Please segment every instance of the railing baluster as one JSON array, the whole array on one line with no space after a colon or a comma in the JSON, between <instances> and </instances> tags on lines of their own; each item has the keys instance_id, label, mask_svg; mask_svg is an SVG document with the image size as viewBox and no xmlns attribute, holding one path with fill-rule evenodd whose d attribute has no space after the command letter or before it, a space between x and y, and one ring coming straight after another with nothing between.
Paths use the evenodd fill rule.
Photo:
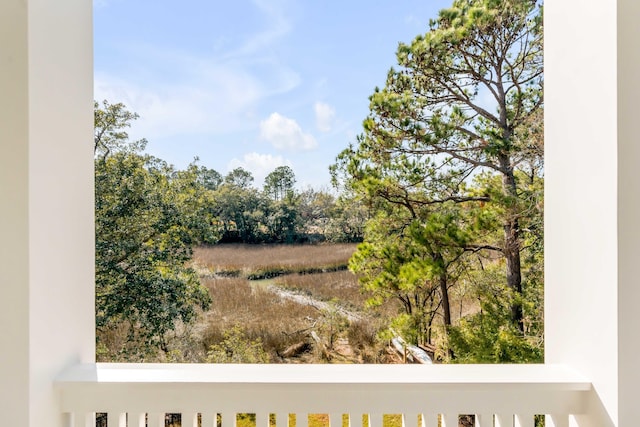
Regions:
<instances>
[{"instance_id":1,"label":"railing baluster","mask_svg":"<svg viewBox=\"0 0 640 427\"><path fill-rule=\"evenodd\" d=\"M96 415L98 415L94 412L92 413L90 413L86 414L85 419L85 423L89 423L88 425L91 427L95 427L96 425Z\"/></svg>"},{"instance_id":2,"label":"railing baluster","mask_svg":"<svg viewBox=\"0 0 640 427\"><path fill-rule=\"evenodd\" d=\"M256 423L256 427L269 427L269 413L256 413L255 415Z\"/></svg>"},{"instance_id":3,"label":"railing baluster","mask_svg":"<svg viewBox=\"0 0 640 427\"><path fill-rule=\"evenodd\" d=\"M217 413L203 412L201 414L201 427L216 427L217 423Z\"/></svg>"},{"instance_id":4,"label":"railing baluster","mask_svg":"<svg viewBox=\"0 0 640 427\"><path fill-rule=\"evenodd\" d=\"M458 414L444 413L446 414L441 414L441 423L442 427L458 427Z\"/></svg>"},{"instance_id":5,"label":"railing baluster","mask_svg":"<svg viewBox=\"0 0 640 427\"><path fill-rule=\"evenodd\" d=\"M78 412L74 413L68 414L69 418L68 419L69 423L67 424L71 427L95 427L96 423L95 419L95 413L81 413Z\"/></svg>"},{"instance_id":6,"label":"railing baluster","mask_svg":"<svg viewBox=\"0 0 640 427\"><path fill-rule=\"evenodd\" d=\"M138 411L127 411L127 427L146 427L146 413Z\"/></svg>"},{"instance_id":7,"label":"railing baluster","mask_svg":"<svg viewBox=\"0 0 640 427\"><path fill-rule=\"evenodd\" d=\"M514 416L510 414L509 415L501 414L496 414L495 417L495 427L514 427Z\"/></svg>"},{"instance_id":8,"label":"railing baluster","mask_svg":"<svg viewBox=\"0 0 640 427\"><path fill-rule=\"evenodd\" d=\"M493 427L494 425L494 418L493 414L475 414L475 427Z\"/></svg>"},{"instance_id":9,"label":"railing baluster","mask_svg":"<svg viewBox=\"0 0 640 427\"><path fill-rule=\"evenodd\" d=\"M224 411L221 413L222 423L222 427L236 427L237 425L237 412Z\"/></svg>"},{"instance_id":10,"label":"railing baluster","mask_svg":"<svg viewBox=\"0 0 640 427\"><path fill-rule=\"evenodd\" d=\"M309 424L308 413L302 413L304 414L297 413L296 416L296 427L308 427Z\"/></svg>"},{"instance_id":11,"label":"railing baluster","mask_svg":"<svg viewBox=\"0 0 640 427\"><path fill-rule=\"evenodd\" d=\"M329 423L330 427L342 427L342 414L336 413L332 413L330 414L329 415Z\"/></svg>"},{"instance_id":12,"label":"railing baluster","mask_svg":"<svg viewBox=\"0 0 640 427\"><path fill-rule=\"evenodd\" d=\"M148 427L164 427L165 425L165 413L148 413Z\"/></svg>"},{"instance_id":13,"label":"railing baluster","mask_svg":"<svg viewBox=\"0 0 640 427\"><path fill-rule=\"evenodd\" d=\"M422 426L419 427L438 427L438 414L429 412L427 413L423 413L422 416Z\"/></svg>"},{"instance_id":14,"label":"railing baluster","mask_svg":"<svg viewBox=\"0 0 640 427\"><path fill-rule=\"evenodd\" d=\"M535 419L533 414L516 414L514 418L514 423L515 427L535 427Z\"/></svg>"},{"instance_id":15,"label":"railing baluster","mask_svg":"<svg viewBox=\"0 0 640 427\"><path fill-rule=\"evenodd\" d=\"M546 427L569 427L569 415L565 414L562 415L558 414L552 414L545 417Z\"/></svg>"},{"instance_id":16,"label":"railing baluster","mask_svg":"<svg viewBox=\"0 0 640 427\"><path fill-rule=\"evenodd\" d=\"M417 427L417 416L416 414L406 413L402 413L401 416L401 423L402 427Z\"/></svg>"},{"instance_id":17,"label":"railing baluster","mask_svg":"<svg viewBox=\"0 0 640 427\"><path fill-rule=\"evenodd\" d=\"M382 427L383 421L383 415L378 413L369 413L368 415L369 427Z\"/></svg>"},{"instance_id":18,"label":"railing baluster","mask_svg":"<svg viewBox=\"0 0 640 427\"><path fill-rule=\"evenodd\" d=\"M193 412L182 412L181 415L181 427L198 427L197 420L197 413Z\"/></svg>"},{"instance_id":19,"label":"railing baluster","mask_svg":"<svg viewBox=\"0 0 640 427\"><path fill-rule=\"evenodd\" d=\"M289 414L287 413L277 413L276 416L276 426L279 427L288 427L289 421Z\"/></svg>"},{"instance_id":20,"label":"railing baluster","mask_svg":"<svg viewBox=\"0 0 640 427\"><path fill-rule=\"evenodd\" d=\"M109 411L107 415L107 423L108 427L126 427L126 414L118 411Z\"/></svg>"},{"instance_id":21,"label":"railing baluster","mask_svg":"<svg viewBox=\"0 0 640 427\"><path fill-rule=\"evenodd\" d=\"M85 419L85 414L76 412L74 413L64 413L63 416L65 417L64 424L69 427L88 427L88 424ZM94 425L95 427L95 422Z\"/></svg>"}]
</instances>

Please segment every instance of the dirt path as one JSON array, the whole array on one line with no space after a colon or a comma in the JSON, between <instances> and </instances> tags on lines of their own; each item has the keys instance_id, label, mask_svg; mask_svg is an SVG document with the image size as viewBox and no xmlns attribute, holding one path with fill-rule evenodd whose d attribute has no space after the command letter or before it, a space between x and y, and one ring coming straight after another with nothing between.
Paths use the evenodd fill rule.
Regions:
<instances>
[{"instance_id":1,"label":"dirt path","mask_svg":"<svg viewBox=\"0 0 640 427\"><path fill-rule=\"evenodd\" d=\"M266 285L266 289L271 292L276 294L282 298L293 301L299 304L311 306L321 311L335 311L342 316L348 319L350 322L363 320L364 316L362 314L349 310L337 304L325 302L308 295L285 289L276 285L272 282L267 284ZM257 282L264 282L262 281L254 281Z\"/></svg>"}]
</instances>

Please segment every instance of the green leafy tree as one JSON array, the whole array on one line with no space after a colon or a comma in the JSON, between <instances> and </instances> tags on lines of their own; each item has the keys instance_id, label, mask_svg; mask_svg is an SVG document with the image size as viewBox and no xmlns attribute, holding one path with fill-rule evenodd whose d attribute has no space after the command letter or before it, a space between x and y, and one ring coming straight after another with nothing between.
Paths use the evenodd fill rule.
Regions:
<instances>
[{"instance_id":1,"label":"green leafy tree","mask_svg":"<svg viewBox=\"0 0 640 427\"><path fill-rule=\"evenodd\" d=\"M288 166L280 166L266 176L263 189L265 194L275 201L283 200L288 196L293 193L296 180L293 170Z\"/></svg>"},{"instance_id":2,"label":"green leafy tree","mask_svg":"<svg viewBox=\"0 0 640 427\"><path fill-rule=\"evenodd\" d=\"M391 298L399 301L404 313L395 321L397 328L401 323L404 338L414 343L431 342L433 321L439 316L446 329L452 325L449 290L462 270L461 266L471 234L455 204L449 203L422 215L421 219L409 217L393 204L386 212L381 212L373 219L368 222L365 234L365 242L359 245L358 249L350 261L350 269L359 275L363 289L370 295L369 304L378 305Z\"/></svg>"},{"instance_id":3,"label":"green leafy tree","mask_svg":"<svg viewBox=\"0 0 640 427\"><path fill-rule=\"evenodd\" d=\"M456 363L541 363L543 359L543 345L540 325L529 322L525 322L528 326L526 330L527 334L523 337L520 331L510 320L510 313L508 309L513 299L519 297L499 279L502 274L499 270L502 266L494 264L487 264L481 274L473 274L467 279L473 282L474 293L480 304L480 311L465 317L456 325L450 329L448 339L451 347L456 356L452 361ZM528 317L540 311L527 306L535 303L537 297L526 295L523 304L529 316L525 316L525 320L533 320ZM541 287L528 287L528 289L541 289ZM536 302L541 303L540 299Z\"/></svg>"},{"instance_id":4,"label":"green leafy tree","mask_svg":"<svg viewBox=\"0 0 640 427\"><path fill-rule=\"evenodd\" d=\"M215 214L214 205L215 201L213 189L217 172L198 165L197 158L183 171L174 171L170 167L168 171L171 189L175 194L173 201L178 212L180 223L184 228L184 234L183 239L193 245L200 244L214 244L218 242L222 233L222 224ZM203 176L211 179L203 179Z\"/></svg>"},{"instance_id":5,"label":"green leafy tree","mask_svg":"<svg viewBox=\"0 0 640 427\"><path fill-rule=\"evenodd\" d=\"M112 104L105 100L100 104L94 100L94 155L104 161L110 155L116 152L126 152L131 153L143 151L147 143L147 139L142 139L135 141L130 141L126 129L130 128L132 122L139 118L138 114L128 111L123 103Z\"/></svg>"},{"instance_id":6,"label":"green leafy tree","mask_svg":"<svg viewBox=\"0 0 640 427\"><path fill-rule=\"evenodd\" d=\"M273 201L267 205L267 212L265 216L265 225L268 231L270 241L288 243L293 243L299 238L299 229L301 225L301 219L297 201L297 197L291 192L281 200Z\"/></svg>"},{"instance_id":7,"label":"green leafy tree","mask_svg":"<svg viewBox=\"0 0 640 427\"><path fill-rule=\"evenodd\" d=\"M222 240L230 242L237 241L248 243L254 243L262 241L265 230L265 217L267 206L267 202L260 192L254 188L238 186L225 181L213 194L214 199L213 208L215 215L221 222L223 229L223 233Z\"/></svg>"},{"instance_id":8,"label":"green leafy tree","mask_svg":"<svg viewBox=\"0 0 640 427\"><path fill-rule=\"evenodd\" d=\"M506 285L517 295L523 295L521 251L524 243L520 209L521 187L516 170L541 154L535 150L535 117L539 116L543 106L542 9L534 0L454 0L452 7L441 11L426 34L419 36L410 44L400 44L397 55L400 68L389 71L385 87L371 95L370 114L364 123L364 133L358 138L357 145L345 150L339 157L334 173L341 172L355 191L379 202L398 204L411 211L423 206L449 202L464 204L477 203L501 204L502 238L499 248L505 262ZM466 185L471 177L485 171L501 178L501 186L496 198L470 193ZM512 298L510 319L521 333L524 328L521 298Z\"/></svg>"},{"instance_id":9,"label":"green leafy tree","mask_svg":"<svg viewBox=\"0 0 640 427\"><path fill-rule=\"evenodd\" d=\"M367 221L371 216L371 209L358 197L345 191L337 199L329 211L329 219L324 232L327 240L333 242L362 242L364 234L365 225Z\"/></svg>"},{"instance_id":10,"label":"green leafy tree","mask_svg":"<svg viewBox=\"0 0 640 427\"><path fill-rule=\"evenodd\" d=\"M166 162L133 152L142 147L136 143L129 143L126 132L120 132L138 116L127 111L122 104L110 105L104 102L105 110L96 108L95 173L96 259L96 317L99 358L125 360L153 360L158 349L168 352L168 333L174 330L179 323L187 324L195 319L199 310L206 309L210 303L210 297L206 289L201 286L196 273L186 264L191 258L193 245L205 239L215 239L216 227L211 216L202 206L209 203L207 190L198 184L193 167L188 171L177 173ZM127 339L112 339L124 332Z\"/></svg>"},{"instance_id":11,"label":"green leafy tree","mask_svg":"<svg viewBox=\"0 0 640 427\"><path fill-rule=\"evenodd\" d=\"M194 171L196 176L197 183L201 185L208 190L215 191L223 182L223 177L220 173L213 169L210 169L204 166L196 166ZM194 160L195 165L200 159L196 157Z\"/></svg>"},{"instance_id":12,"label":"green leafy tree","mask_svg":"<svg viewBox=\"0 0 640 427\"><path fill-rule=\"evenodd\" d=\"M294 190L296 179L293 170L288 166L279 166L265 177L263 189L263 195L270 200L265 217L265 224L268 230L269 240L279 242L292 243L298 239L298 234L301 223L300 211L298 203L299 199Z\"/></svg>"},{"instance_id":13,"label":"green leafy tree","mask_svg":"<svg viewBox=\"0 0 640 427\"><path fill-rule=\"evenodd\" d=\"M224 178L224 183L236 188L243 189L247 189L253 184L254 178L252 173L241 167L238 167L229 172Z\"/></svg>"},{"instance_id":14,"label":"green leafy tree","mask_svg":"<svg viewBox=\"0 0 640 427\"><path fill-rule=\"evenodd\" d=\"M298 194L298 207L303 231L306 236L325 236L327 232L327 227L332 215L336 200L335 196L327 191L323 190L318 190L308 187Z\"/></svg>"},{"instance_id":15,"label":"green leafy tree","mask_svg":"<svg viewBox=\"0 0 640 427\"><path fill-rule=\"evenodd\" d=\"M464 279L470 286L470 293L479 303L480 311L462 318L459 323L451 328L448 341L456 356L454 361L458 363L539 363L543 361L544 339L543 320L544 286L543 263L543 179L536 176L532 178L525 172L517 171L517 178L522 184L518 205L523 242L522 251L522 270L527 284L522 293L516 293L502 281L505 260L495 257L495 253L475 253ZM486 233L485 238L499 240L499 228L492 233L483 224L500 220L504 214L502 204L488 204L483 207L477 207L469 214L476 218ZM487 174L476 178L477 185L493 198L500 195L500 177ZM523 309L522 329L515 326L511 320L510 309L515 300Z\"/></svg>"},{"instance_id":16,"label":"green leafy tree","mask_svg":"<svg viewBox=\"0 0 640 427\"><path fill-rule=\"evenodd\" d=\"M200 284L197 275L186 263L191 259L194 235L175 200L181 197L165 175L145 168L145 158L137 154L118 153L103 161L96 161L96 319L99 341L117 328L128 329L128 341L120 348L110 349L110 357L138 360L152 357L157 348L168 351L166 336L169 331L174 330L178 322L188 323L194 320L199 309L206 309L210 303L209 293Z\"/></svg>"}]
</instances>

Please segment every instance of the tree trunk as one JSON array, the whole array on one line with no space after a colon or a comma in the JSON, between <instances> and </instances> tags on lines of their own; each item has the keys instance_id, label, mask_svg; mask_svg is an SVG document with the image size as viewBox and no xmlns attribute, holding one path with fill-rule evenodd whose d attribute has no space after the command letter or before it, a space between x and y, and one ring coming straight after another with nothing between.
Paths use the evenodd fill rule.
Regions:
<instances>
[{"instance_id":1,"label":"tree trunk","mask_svg":"<svg viewBox=\"0 0 640 427\"><path fill-rule=\"evenodd\" d=\"M513 169L508 156L501 156L500 162L504 172L502 182L505 193L508 197L508 206L506 207L507 217L504 224L504 254L506 261L507 275L507 284L511 290L515 292L519 297L523 293L522 285L521 266L520 249L520 233L517 208L515 205L517 200L517 187ZM518 301L514 301L511 305L511 315L514 325L522 332L524 332L522 304Z\"/></svg>"},{"instance_id":2,"label":"tree trunk","mask_svg":"<svg viewBox=\"0 0 640 427\"><path fill-rule=\"evenodd\" d=\"M449 297L448 293L448 289L447 278L446 274L442 274L439 279L439 283L442 296L442 304L444 313L444 323L446 329L451 325L451 314Z\"/></svg>"}]
</instances>

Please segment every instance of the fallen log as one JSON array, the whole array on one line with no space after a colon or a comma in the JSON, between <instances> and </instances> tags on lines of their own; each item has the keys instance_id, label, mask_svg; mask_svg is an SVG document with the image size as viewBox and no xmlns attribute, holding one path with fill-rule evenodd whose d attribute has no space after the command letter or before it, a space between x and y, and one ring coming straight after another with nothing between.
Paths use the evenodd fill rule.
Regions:
<instances>
[{"instance_id":1,"label":"fallen log","mask_svg":"<svg viewBox=\"0 0 640 427\"><path fill-rule=\"evenodd\" d=\"M293 344L286 349L281 353L282 357L287 358L298 356L299 354L303 353L309 349L309 345L307 342L303 341L298 343Z\"/></svg>"}]
</instances>

